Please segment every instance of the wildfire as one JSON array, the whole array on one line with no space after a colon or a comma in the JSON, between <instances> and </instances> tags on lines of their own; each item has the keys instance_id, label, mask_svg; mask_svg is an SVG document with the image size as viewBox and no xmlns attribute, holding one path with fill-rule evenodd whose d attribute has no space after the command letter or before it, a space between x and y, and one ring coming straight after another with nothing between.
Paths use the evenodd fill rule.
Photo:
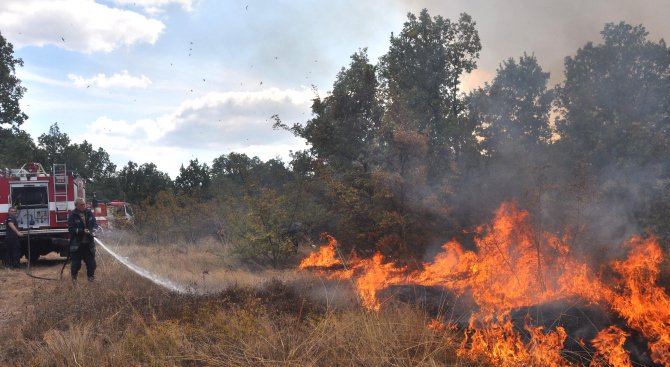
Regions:
<instances>
[{"instance_id":1,"label":"wildfire","mask_svg":"<svg viewBox=\"0 0 670 367\"><path fill-rule=\"evenodd\" d=\"M342 264L341 260L336 257L336 251L337 241L331 235L324 235L328 243L326 246L321 247L320 251L311 253L308 257L302 260L299 266L299 269L314 268L327 268L335 266L341 266Z\"/></svg>"},{"instance_id":2,"label":"wildfire","mask_svg":"<svg viewBox=\"0 0 670 367\"><path fill-rule=\"evenodd\" d=\"M474 251L465 250L456 240L446 243L432 262L423 264L422 270L408 273L407 269L385 262L381 253L364 260L353 258L346 265L336 254L338 243L328 235L328 245L313 253L300 264L300 269L319 269L330 277L353 279L362 303L368 309L379 310L383 302L378 297L381 291L394 285L439 286L458 295L469 294L475 302L459 353L461 357L474 361L484 361L500 366L575 366L562 352L569 333L560 325L549 329L536 325L529 315L520 327L511 316L512 311L560 300L579 299L613 313L626 320L626 330L635 330L646 338L651 358L655 363L670 367L670 298L662 287L658 286L659 266L663 259L660 247L654 238L634 237L626 243L629 252L627 259L612 262L607 270L607 280L591 271L587 265L571 253L569 235L562 238L534 229L529 220L529 214L512 203L504 203L497 211L492 224L478 228ZM632 366L630 355L623 346L631 334L616 326L610 326L598 331L598 336L589 341L593 349L590 367L603 366L625 367ZM428 326L434 330L442 330L434 320Z\"/></svg>"}]
</instances>

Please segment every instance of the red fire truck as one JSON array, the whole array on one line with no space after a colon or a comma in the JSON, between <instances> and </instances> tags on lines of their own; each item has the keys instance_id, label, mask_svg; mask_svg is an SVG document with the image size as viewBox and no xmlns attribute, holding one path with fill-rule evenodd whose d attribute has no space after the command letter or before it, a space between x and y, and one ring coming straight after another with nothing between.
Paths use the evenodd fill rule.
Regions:
<instances>
[{"instance_id":1,"label":"red fire truck","mask_svg":"<svg viewBox=\"0 0 670 367\"><path fill-rule=\"evenodd\" d=\"M18 214L17 220L19 229L25 234L20 240L23 254L32 261L36 260L39 256L53 252L57 252L62 256L67 256L68 250L68 238L67 221L69 213L74 207L75 198L85 198L84 180L68 171L65 164L54 164L50 174L45 171L40 163L28 163L20 168L0 170L0 250L6 250L4 241L6 232L5 223L10 206L16 206Z\"/></svg>"},{"instance_id":2,"label":"red fire truck","mask_svg":"<svg viewBox=\"0 0 670 367\"><path fill-rule=\"evenodd\" d=\"M132 208L129 203L120 201L100 202L95 198L95 192L93 202L86 205L92 210L96 218L96 222L101 230L98 235L103 235L108 232L121 229L127 229L133 224L133 213Z\"/></svg>"}]
</instances>

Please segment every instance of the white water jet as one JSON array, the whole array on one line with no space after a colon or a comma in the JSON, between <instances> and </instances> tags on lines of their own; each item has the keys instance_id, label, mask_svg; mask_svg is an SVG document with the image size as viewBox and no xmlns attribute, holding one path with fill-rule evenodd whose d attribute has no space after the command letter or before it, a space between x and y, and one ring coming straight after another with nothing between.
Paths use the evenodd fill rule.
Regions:
<instances>
[{"instance_id":1,"label":"white water jet","mask_svg":"<svg viewBox=\"0 0 670 367\"><path fill-rule=\"evenodd\" d=\"M190 290L167 279L162 278L132 263L126 258L117 254L110 249L106 246L96 237L94 237L95 242L98 244L111 255L132 271L158 285L176 292L181 293L188 293Z\"/></svg>"}]
</instances>

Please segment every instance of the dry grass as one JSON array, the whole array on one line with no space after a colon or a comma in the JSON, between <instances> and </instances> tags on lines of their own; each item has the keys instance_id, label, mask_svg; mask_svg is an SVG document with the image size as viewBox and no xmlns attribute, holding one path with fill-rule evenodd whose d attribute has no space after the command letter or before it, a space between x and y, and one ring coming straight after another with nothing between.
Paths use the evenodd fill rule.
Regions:
<instances>
[{"instance_id":1,"label":"dry grass","mask_svg":"<svg viewBox=\"0 0 670 367\"><path fill-rule=\"evenodd\" d=\"M249 265L239 263L231 253L229 247L211 239L202 241L197 244L184 245L177 243L166 243L159 246L150 246L144 245L132 237L127 236L116 239L111 238L105 240L105 244L116 253L127 258L136 265L156 275L187 287L200 294L220 291L234 285L255 286L263 285L269 279L276 279L287 282L294 283L305 277L302 273L269 269L251 269ZM295 267L297 263L288 265Z\"/></svg>"},{"instance_id":2,"label":"dry grass","mask_svg":"<svg viewBox=\"0 0 670 367\"><path fill-rule=\"evenodd\" d=\"M160 247L110 245L117 251L133 259L135 263L172 280L192 284L197 293L181 294L170 292L127 270L100 249L98 282L91 284L83 282L74 286L68 282L59 283L50 291L35 293L32 307L12 325L14 332L7 332L0 347L0 364L12 366L365 366L463 366L467 365L457 360L454 352L460 337L450 332L437 332L427 328L428 316L416 307L400 304L388 307L380 313L370 313L361 309L348 284L325 282L308 274L291 271L254 273L235 269L236 264L225 255L225 250L211 242L191 247L168 245Z\"/></svg>"}]
</instances>

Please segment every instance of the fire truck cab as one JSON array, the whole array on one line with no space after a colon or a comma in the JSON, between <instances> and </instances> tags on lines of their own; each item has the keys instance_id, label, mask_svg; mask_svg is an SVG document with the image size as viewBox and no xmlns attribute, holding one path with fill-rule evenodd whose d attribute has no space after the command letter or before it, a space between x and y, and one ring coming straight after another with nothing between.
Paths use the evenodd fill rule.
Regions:
<instances>
[{"instance_id":1,"label":"fire truck cab","mask_svg":"<svg viewBox=\"0 0 670 367\"><path fill-rule=\"evenodd\" d=\"M84 180L71 172L67 171L65 164L54 164L50 174L45 171L41 164L31 162L17 169L8 169L0 170L0 251L6 251L5 240L6 229L5 224L9 208L13 206L17 208L18 215L17 220L19 229L25 235L20 238L22 254L32 261L36 260L39 256L53 252L57 252L62 256L67 256L68 250L68 236L67 221L70 211L74 209L74 202L76 198L85 198Z\"/></svg>"}]
</instances>

